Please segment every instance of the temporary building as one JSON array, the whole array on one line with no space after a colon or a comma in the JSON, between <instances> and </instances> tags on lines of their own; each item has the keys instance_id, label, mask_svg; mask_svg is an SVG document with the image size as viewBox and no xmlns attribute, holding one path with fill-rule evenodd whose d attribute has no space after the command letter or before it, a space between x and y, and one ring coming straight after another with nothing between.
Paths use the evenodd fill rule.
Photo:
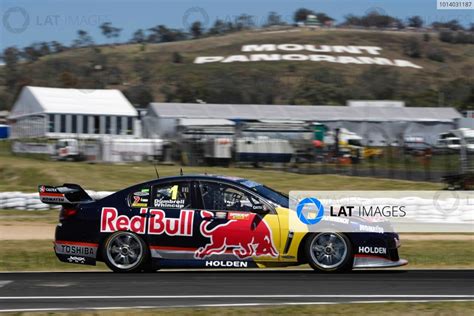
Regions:
<instances>
[{"instance_id":1,"label":"temporary building","mask_svg":"<svg viewBox=\"0 0 474 316\"><path fill-rule=\"evenodd\" d=\"M107 135L119 135L127 137L134 137L139 136L140 132L137 121L138 115L137 111L119 90L84 90L64 88L34 87L28 86L23 88L16 101L8 118L12 129L11 138L39 138L43 137L52 138L97 138Z\"/></svg>"},{"instance_id":2,"label":"temporary building","mask_svg":"<svg viewBox=\"0 0 474 316\"><path fill-rule=\"evenodd\" d=\"M200 104L178 103L151 103L148 108L147 117L148 123L146 127L149 136L155 135L163 137L173 135L180 118L195 119L224 119L236 122L243 121L302 121L308 123L315 122L322 123L333 129L343 127L361 136L369 143L373 145L382 145L398 141L404 138L413 136L422 137L428 143L434 144L439 134L456 128L456 121L462 117L460 113L453 108L445 107L414 107L392 106L377 106L377 101L373 101L364 106L334 106L320 105L316 106L296 105L227 104ZM386 105L387 101L379 101L380 104ZM213 124L209 120L209 125Z\"/></svg>"}]
</instances>

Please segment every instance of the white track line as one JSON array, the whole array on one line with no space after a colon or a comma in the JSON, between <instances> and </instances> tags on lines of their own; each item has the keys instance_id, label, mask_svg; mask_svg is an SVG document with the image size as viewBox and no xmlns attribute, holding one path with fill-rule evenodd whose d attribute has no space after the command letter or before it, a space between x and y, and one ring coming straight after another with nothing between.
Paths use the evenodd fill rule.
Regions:
<instances>
[{"instance_id":1,"label":"white track line","mask_svg":"<svg viewBox=\"0 0 474 316\"><path fill-rule=\"evenodd\" d=\"M334 302L290 302L268 303L241 303L219 304L209 304L187 305L155 306L120 306L98 307L61 308L33 308L11 309L0 309L0 312L43 312L66 311L91 310L95 311L108 310L117 310L140 309L159 309L182 308L215 308L244 307L275 306L285 306L308 305L326 305L349 304L373 304L396 303L425 303L448 302L472 302L472 300L393 300L391 301L356 301Z\"/></svg>"},{"instance_id":2,"label":"white track line","mask_svg":"<svg viewBox=\"0 0 474 316\"><path fill-rule=\"evenodd\" d=\"M302 295L295 294L297 295L133 295L125 296L121 295L117 296L41 296L4 296L0 297L0 300L55 300L59 299L64 300L89 299L203 299L226 298L257 298L255 299L264 298L465 298L474 299L474 295L409 295L361 295Z\"/></svg>"}]
</instances>

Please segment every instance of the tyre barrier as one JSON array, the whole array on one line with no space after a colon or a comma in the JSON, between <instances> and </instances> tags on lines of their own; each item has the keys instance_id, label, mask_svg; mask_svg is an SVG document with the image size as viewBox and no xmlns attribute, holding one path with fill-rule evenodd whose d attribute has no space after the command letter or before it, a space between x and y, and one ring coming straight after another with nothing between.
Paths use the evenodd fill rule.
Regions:
<instances>
[{"instance_id":1,"label":"tyre barrier","mask_svg":"<svg viewBox=\"0 0 474 316\"><path fill-rule=\"evenodd\" d=\"M470 223L474 225L474 206L468 205L462 205L449 212L443 212L443 210L433 208L433 201L420 198L412 198L406 210L412 209L416 212L408 211L408 217L416 216L420 222L430 223L431 222L442 222L452 224L463 224ZM62 206L42 203L39 198L39 193L25 193L16 191L14 192L0 192L0 210L7 210L9 209L31 211L41 211L58 209ZM100 199L114 193L110 191L95 191L85 190L94 199ZM447 200L446 204L452 204L452 201ZM392 203L396 204L396 199ZM388 198L383 200L387 202Z\"/></svg>"}]
</instances>

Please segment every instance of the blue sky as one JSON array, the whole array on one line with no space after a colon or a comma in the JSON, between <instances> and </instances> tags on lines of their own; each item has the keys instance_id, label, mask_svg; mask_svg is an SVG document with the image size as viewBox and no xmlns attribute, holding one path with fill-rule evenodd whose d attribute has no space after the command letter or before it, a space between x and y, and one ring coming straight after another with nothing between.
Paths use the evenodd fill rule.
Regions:
<instances>
[{"instance_id":1,"label":"blue sky","mask_svg":"<svg viewBox=\"0 0 474 316\"><path fill-rule=\"evenodd\" d=\"M182 29L191 22L198 20L211 24L218 18L230 21L242 13L251 14L258 23L264 21L269 11L276 11L287 21L291 21L292 14L297 8L304 7L320 12L324 12L341 22L346 14L361 15L371 9L404 19L412 15L420 15L427 21L458 19L465 25L473 22L474 10L436 10L436 0L359 0L315 0L311 1L299 0L242 0L238 1L228 0L209 0L205 1L171 0L157 1L145 0L0 0L0 49L10 46L24 47L34 42L56 40L69 46L76 37L77 29L83 29L90 33L98 44L108 41L100 34L99 25L104 22L110 22L114 25L123 29L120 41L128 40L134 31L140 28L146 29L159 24Z\"/></svg>"}]
</instances>

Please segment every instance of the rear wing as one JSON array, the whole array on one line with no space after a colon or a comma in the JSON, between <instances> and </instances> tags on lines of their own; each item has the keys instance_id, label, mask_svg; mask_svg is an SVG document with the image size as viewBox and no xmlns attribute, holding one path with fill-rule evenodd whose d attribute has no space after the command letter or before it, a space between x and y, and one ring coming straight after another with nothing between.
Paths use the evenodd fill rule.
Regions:
<instances>
[{"instance_id":1,"label":"rear wing","mask_svg":"<svg viewBox=\"0 0 474 316\"><path fill-rule=\"evenodd\" d=\"M57 186L39 185L38 188L40 199L43 203L50 204L74 204L86 202L90 202L94 201L79 185L75 184L68 184L66 183L61 186Z\"/></svg>"}]
</instances>

